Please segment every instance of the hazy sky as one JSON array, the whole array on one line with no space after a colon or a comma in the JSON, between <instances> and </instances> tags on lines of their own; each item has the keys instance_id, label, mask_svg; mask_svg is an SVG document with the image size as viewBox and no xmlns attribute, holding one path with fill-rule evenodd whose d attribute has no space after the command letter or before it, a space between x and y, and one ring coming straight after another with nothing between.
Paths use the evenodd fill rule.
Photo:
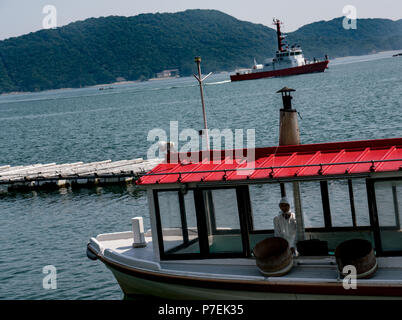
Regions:
<instances>
[{"instance_id":1,"label":"hazy sky","mask_svg":"<svg viewBox=\"0 0 402 320\"><path fill-rule=\"evenodd\" d=\"M348 1L338 0L301 0L296 1L292 0L250 0L246 1L234 0L131 0L0 0L0 39L16 36L38 30L42 28L42 21L46 15L42 13L44 5L54 5L57 10L57 25L61 26L77 20L81 20L91 17L114 15L133 16L141 13L174 12L197 8L208 9L218 9L239 19L270 26L273 16L277 17L285 22L284 31L288 32L296 29L305 24L320 20L329 20L343 15L342 10L345 5L354 5L357 10L357 18L387 18L395 20L402 18L402 0L352 0Z\"/></svg>"}]
</instances>

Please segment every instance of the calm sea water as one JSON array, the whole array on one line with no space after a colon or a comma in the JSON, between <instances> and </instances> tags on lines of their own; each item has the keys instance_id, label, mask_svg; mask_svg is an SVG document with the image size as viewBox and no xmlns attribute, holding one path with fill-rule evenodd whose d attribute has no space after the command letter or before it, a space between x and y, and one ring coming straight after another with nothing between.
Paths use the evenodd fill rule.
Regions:
<instances>
[{"instance_id":1,"label":"calm sea water","mask_svg":"<svg viewBox=\"0 0 402 320\"><path fill-rule=\"evenodd\" d=\"M203 126L198 87L193 78L180 78L175 80L156 81L115 86L113 90L100 91L96 88L72 89L25 94L0 96L0 165L24 165L36 163L115 160L145 157L150 144L147 140L149 130L158 127L168 130L170 120L179 120L179 129L190 128L199 129ZM88 260L85 251L88 238L100 233L130 230L130 217L143 215L148 229L149 223L145 193L133 186L74 190L64 189L53 192L0 193L0 299L122 299L123 295L112 275L101 263ZM256 146L276 146L278 139L278 118L281 99L275 92L284 86L295 88L294 105L303 118L299 120L302 143L402 137L401 103L402 99L402 57L392 58L392 51L368 56L337 59L330 63L330 69L324 73L282 78L230 83L228 74L215 75L208 79L209 84L205 89L209 128L256 129ZM43 276L42 267L53 264L57 269L57 290L44 290L42 284Z\"/></svg>"}]
</instances>

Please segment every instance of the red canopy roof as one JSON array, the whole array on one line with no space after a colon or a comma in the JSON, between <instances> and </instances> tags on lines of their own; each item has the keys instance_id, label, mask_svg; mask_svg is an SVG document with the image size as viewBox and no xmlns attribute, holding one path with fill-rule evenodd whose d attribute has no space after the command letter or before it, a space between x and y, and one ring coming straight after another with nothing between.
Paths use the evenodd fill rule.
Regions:
<instances>
[{"instance_id":1,"label":"red canopy roof","mask_svg":"<svg viewBox=\"0 0 402 320\"><path fill-rule=\"evenodd\" d=\"M277 179L293 177L303 177L347 175L375 172L386 172L402 170L402 138L391 139L358 141L315 144L237 150L241 156L236 156L235 150L230 152L233 156L227 157L228 150L215 150L208 152L197 152L198 161L192 163L187 161L178 161L160 164L136 182L141 185L176 183L225 181L236 181L250 179ZM255 152L255 161L247 162L241 158L242 155L247 156L250 150ZM184 154L176 154L178 159L183 159Z\"/></svg>"}]
</instances>

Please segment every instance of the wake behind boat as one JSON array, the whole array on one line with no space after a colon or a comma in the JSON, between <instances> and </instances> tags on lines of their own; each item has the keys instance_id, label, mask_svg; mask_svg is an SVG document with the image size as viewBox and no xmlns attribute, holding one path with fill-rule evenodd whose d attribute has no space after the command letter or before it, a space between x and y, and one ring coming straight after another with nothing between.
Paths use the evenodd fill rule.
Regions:
<instances>
[{"instance_id":1,"label":"wake behind boat","mask_svg":"<svg viewBox=\"0 0 402 320\"><path fill-rule=\"evenodd\" d=\"M257 64L256 59L252 68L236 72L235 74L230 76L231 81L235 81L250 80L269 77L275 77L296 75L319 72L324 72L328 67L329 60L327 54L322 62L314 58L314 61L309 61L304 57L302 49L299 45L294 45L290 47L284 43L285 36L281 33L281 26L282 22L278 19L274 19L274 25L276 25L277 33L278 50L276 52L275 58L271 59L266 59L263 64Z\"/></svg>"}]
</instances>

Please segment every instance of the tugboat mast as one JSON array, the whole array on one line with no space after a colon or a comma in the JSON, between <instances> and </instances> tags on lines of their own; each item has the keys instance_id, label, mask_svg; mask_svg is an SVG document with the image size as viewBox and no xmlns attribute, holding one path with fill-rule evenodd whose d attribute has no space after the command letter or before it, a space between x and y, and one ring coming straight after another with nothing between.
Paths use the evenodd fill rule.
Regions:
<instances>
[{"instance_id":1,"label":"tugboat mast","mask_svg":"<svg viewBox=\"0 0 402 320\"><path fill-rule=\"evenodd\" d=\"M285 51L284 50L283 48L283 44L282 42L285 37L283 35L282 37L280 25L283 24L279 19L275 19L274 17L273 22L273 24L276 25L277 33L278 50L281 52Z\"/></svg>"}]
</instances>

